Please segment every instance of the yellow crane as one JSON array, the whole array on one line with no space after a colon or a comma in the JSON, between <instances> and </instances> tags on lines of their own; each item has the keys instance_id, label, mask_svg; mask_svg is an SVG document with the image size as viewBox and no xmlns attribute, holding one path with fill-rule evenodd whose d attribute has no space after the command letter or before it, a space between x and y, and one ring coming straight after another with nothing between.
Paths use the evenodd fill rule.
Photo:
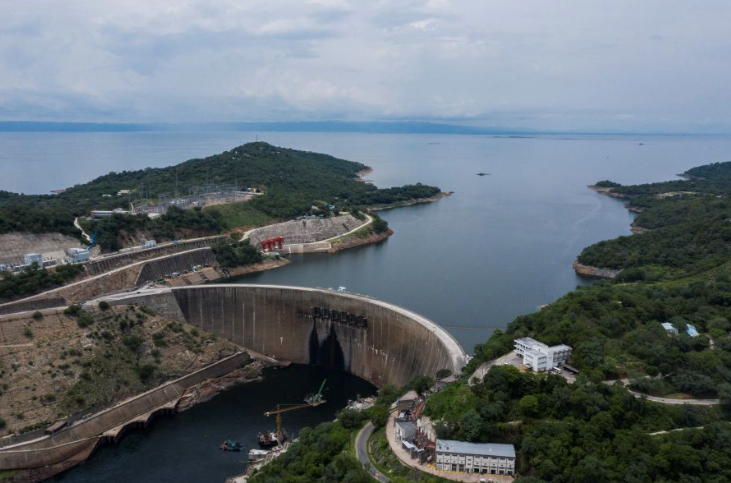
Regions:
<instances>
[{"instance_id":1,"label":"yellow crane","mask_svg":"<svg viewBox=\"0 0 731 483\"><path fill-rule=\"evenodd\" d=\"M296 410L308 407L312 407L313 405L309 403L303 403L299 404L277 404L276 410L268 411L263 414L266 416L276 415L276 427L277 445L281 446L283 441L282 424L282 418L281 414L285 412Z\"/></svg>"}]
</instances>

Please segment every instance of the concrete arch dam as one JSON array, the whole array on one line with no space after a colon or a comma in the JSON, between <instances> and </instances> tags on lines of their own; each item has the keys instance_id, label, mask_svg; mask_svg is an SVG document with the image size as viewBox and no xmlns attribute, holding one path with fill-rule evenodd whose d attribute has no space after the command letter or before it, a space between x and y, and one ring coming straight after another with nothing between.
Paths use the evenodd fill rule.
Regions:
<instances>
[{"instance_id":1,"label":"concrete arch dam","mask_svg":"<svg viewBox=\"0 0 731 483\"><path fill-rule=\"evenodd\" d=\"M247 349L279 359L296 363L320 365L349 372L380 387L390 383L399 386L422 374L433 376L443 368L458 374L466 361L466 354L457 341L445 330L430 320L398 306L364 296L303 287L232 284L155 289L108 298L109 303L145 305L172 319L188 323L227 339Z\"/></svg>"}]
</instances>

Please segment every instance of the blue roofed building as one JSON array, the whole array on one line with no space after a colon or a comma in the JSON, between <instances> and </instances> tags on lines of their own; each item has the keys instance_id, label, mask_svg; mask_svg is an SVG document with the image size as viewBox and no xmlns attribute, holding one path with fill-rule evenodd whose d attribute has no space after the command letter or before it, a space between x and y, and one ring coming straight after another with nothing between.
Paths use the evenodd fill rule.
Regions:
<instances>
[{"instance_id":1,"label":"blue roofed building","mask_svg":"<svg viewBox=\"0 0 731 483\"><path fill-rule=\"evenodd\" d=\"M435 451L436 455L436 466L438 470L447 471L457 471L471 473L503 475L514 475L516 455L513 444L475 443L441 439L437 439Z\"/></svg>"},{"instance_id":2,"label":"blue roofed building","mask_svg":"<svg viewBox=\"0 0 731 483\"><path fill-rule=\"evenodd\" d=\"M694 337L698 337L699 335L699 333L696 328L693 324L687 324L687 328L686 332L689 336Z\"/></svg>"}]
</instances>

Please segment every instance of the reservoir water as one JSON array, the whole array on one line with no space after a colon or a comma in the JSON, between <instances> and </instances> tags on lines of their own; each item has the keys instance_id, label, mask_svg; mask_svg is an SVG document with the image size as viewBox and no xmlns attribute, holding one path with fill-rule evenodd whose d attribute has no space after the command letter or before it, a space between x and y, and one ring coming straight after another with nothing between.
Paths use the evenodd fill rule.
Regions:
<instances>
[{"instance_id":1,"label":"reservoir water","mask_svg":"<svg viewBox=\"0 0 731 483\"><path fill-rule=\"evenodd\" d=\"M434 203L382 212L396 234L383 243L333 255L294 257L288 267L239 278L237 283L264 283L330 287L346 286L350 291L367 294L407 307L448 328L468 352L496 327L503 327L518 315L531 312L586 282L575 276L570 265L583 247L600 240L628 234L632 217L617 201L588 190L585 186L606 178L626 184L667 180L691 167L712 162L731 160L731 141L728 137L596 136L514 138L446 135L397 135L330 133L267 133L259 138L276 145L321 152L361 162L375 168L368 176L379 188L416 182L434 184L455 195ZM62 481L166 481L177 482L222 481L216 472L223 467L230 474L242 469L212 449L226 436L249 442L261 428L261 414L263 405L280 402L272 393L298 397L299 369L277 373L263 383L242 386L184 414L156 422L149 431L132 434L116 448L105 448L82 467L66 474ZM0 189L38 193L86 181L109 171L168 165L222 151L255 139L255 133L0 133ZM320 420L309 413L297 413L308 425L333 416L335 409L334 401ZM363 383L350 376L340 375L343 387ZM343 389L340 401L353 396L352 391ZM478 171L491 174L480 178Z\"/></svg>"}]
</instances>

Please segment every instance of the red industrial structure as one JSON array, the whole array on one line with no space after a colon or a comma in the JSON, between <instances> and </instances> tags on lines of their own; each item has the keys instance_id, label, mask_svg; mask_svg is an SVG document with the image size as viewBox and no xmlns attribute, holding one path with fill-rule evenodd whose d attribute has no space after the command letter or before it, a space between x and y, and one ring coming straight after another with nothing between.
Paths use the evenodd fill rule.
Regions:
<instances>
[{"instance_id":1,"label":"red industrial structure","mask_svg":"<svg viewBox=\"0 0 731 483\"><path fill-rule=\"evenodd\" d=\"M276 249L282 249L282 245L284 240L284 236L279 236L275 237L269 238L260 242L263 252L270 252Z\"/></svg>"}]
</instances>

